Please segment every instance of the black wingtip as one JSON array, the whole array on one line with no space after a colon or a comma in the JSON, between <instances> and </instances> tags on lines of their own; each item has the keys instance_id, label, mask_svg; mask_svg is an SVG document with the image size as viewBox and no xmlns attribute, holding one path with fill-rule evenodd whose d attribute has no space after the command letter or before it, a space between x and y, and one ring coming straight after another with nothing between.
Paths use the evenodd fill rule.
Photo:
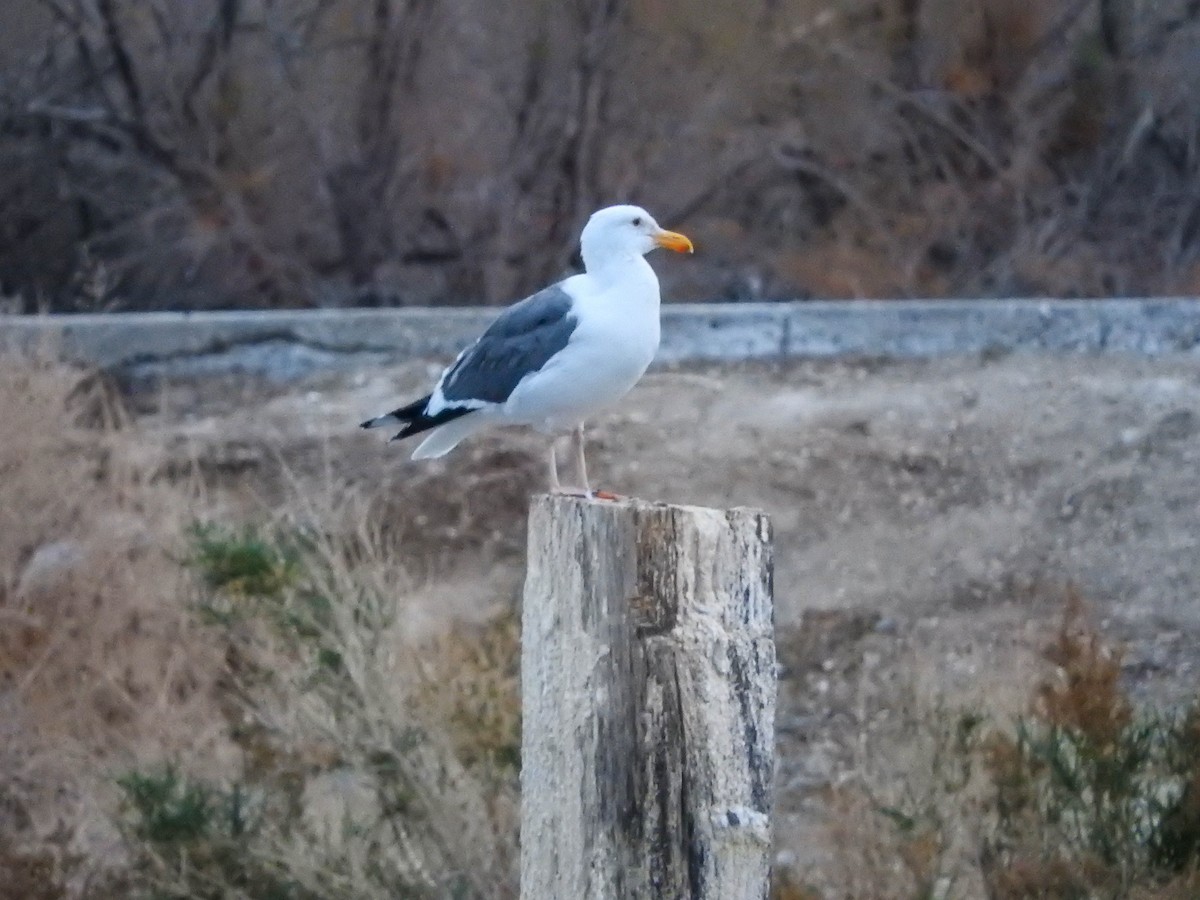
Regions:
<instances>
[{"instance_id":1,"label":"black wingtip","mask_svg":"<svg viewBox=\"0 0 1200 900\"><path fill-rule=\"evenodd\" d=\"M371 428L372 422L375 420L369 419L360 424L360 429L367 429Z\"/></svg>"}]
</instances>

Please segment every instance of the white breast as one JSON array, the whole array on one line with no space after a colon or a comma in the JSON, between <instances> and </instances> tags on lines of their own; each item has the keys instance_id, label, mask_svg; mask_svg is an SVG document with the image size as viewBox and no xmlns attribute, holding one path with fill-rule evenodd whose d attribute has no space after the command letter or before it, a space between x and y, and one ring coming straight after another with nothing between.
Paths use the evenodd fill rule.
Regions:
<instances>
[{"instance_id":1,"label":"white breast","mask_svg":"<svg viewBox=\"0 0 1200 900\"><path fill-rule=\"evenodd\" d=\"M575 298L578 324L566 348L537 373L528 377L517 387L505 405L505 418L551 431L570 428L623 398L646 371L658 348L660 336L658 282L649 266L639 258L640 266L633 266L627 276L601 283L586 276L576 276L563 284Z\"/></svg>"}]
</instances>

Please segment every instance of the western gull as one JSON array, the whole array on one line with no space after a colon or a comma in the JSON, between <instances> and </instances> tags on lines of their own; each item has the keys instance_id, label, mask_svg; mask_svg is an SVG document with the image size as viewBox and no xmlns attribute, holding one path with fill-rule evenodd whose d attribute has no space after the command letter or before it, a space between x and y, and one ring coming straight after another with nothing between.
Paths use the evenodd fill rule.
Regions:
<instances>
[{"instance_id":1,"label":"western gull","mask_svg":"<svg viewBox=\"0 0 1200 900\"><path fill-rule=\"evenodd\" d=\"M543 289L509 307L443 371L429 395L362 423L363 428L401 426L392 441L430 432L413 452L413 459L439 458L482 427L510 424L530 426L546 434L571 433L579 484L584 494L591 494L584 456L584 420L625 396L647 369L658 348L660 336L660 294L658 278L643 256L657 247L691 253L694 247L686 236L662 229L648 212L637 206L617 205L594 212L581 233L581 252L585 271ZM553 440L549 449L550 490L561 493Z\"/></svg>"}]
</instances>

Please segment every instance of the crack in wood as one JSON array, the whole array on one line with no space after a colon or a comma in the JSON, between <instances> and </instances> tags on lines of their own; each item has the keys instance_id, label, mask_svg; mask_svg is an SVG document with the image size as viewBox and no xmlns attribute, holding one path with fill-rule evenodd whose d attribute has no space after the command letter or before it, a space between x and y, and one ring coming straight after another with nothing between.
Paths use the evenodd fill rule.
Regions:
<instances>
[{"instance_id":1,"label":"crack in wood","mask_svg":"<svg viewBox=\"0 0 1200 900\"><path fill-rule=\"evenodd\" d=\"M766 516L750 510L721 511L628 501L601 503L571 497L537 497L529 519L529 566L523 614L522 899L537 900L663 897L711 900L766 896L773 764L775 680L769 536Z\"/></svg>"}]
</instances>

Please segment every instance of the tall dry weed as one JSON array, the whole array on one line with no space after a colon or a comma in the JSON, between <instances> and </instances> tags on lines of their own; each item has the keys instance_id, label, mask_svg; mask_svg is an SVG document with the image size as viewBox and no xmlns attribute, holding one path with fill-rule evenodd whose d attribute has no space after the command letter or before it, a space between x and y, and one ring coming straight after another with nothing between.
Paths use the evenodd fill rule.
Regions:
<instances>
[{"instance_id":1,"label":"tall dry weed","mask_svg":"<svg viewBox=\"0 0 1200 900\"><path fill-rule=\"evenodd\" d=\"M218 780L194 782L187 770L140 769L128 783L172 786L157 803L132 805L126 825L137 884L186 896L241 886L257 897L285 885L297 898L503 897L515 894L518 700L515 679L515 634L510 619L449 631L431 642L425 629L415 632L406 602L413 588L403 547L370 512L379 505L328 473L324 483L293 481L288 502L255 525L209 523L193 530L187 564L195 574L191 603L197 625L222 641L227 665L220 692L222 716L241 753L241 765ZM177 799L189 790L209 799L210 816L181 843L176 832L152 824L177 818ZM219 808L244 794L262 810L237 840L222 825Z\"/></svg>"},{"instance_id":2,"label":"tall dry weed","mask_svg":"<svg viewBox=\"0 0 1200 900\"><path fill-rule=\"evenodd\" d=\"M929 707L912 724L926 749L914 755L915 764L883 784L868 779L849 782L834 792L829 832L832 865L821 873L832 897L912 900L986 897L990 900L1164 900L1196 896L1200 864L1200 744L1197 740L1200 702L1183 711L1136 707L1122 682L1121 649L1097 631L1078 592L1067 591L1060 623L1043 647L1048 670L1029 679L1029 713L1010 724L979 708L960 713Z\"/></svg>"},{"instance_id":3,"label":"tall dry weed","mask_svg":"<svg viewBox=\"0 0 1200 900\"><path fill-rule=\"evenodd\" d=\"M1133 720L1133 707L1120 684L1123 651L1103 638L1088 621L1086 607L1078 590L1068 590L1058 631L1044 651L1045 657L1055 668L1055 675L1044 679L1037 687L1035 710L1037 718L1053 726L1074 730L1100 752L1110 752Z\"/></svg>"},{"instance_id":4,"label":"tall dry weed","mask_svg":"<svg viewBox=\"0 0 1200 900\"><path fill-rule=\"evenodd\" d=\"M33 872L43 873L49 896L292 897L511 896L516 880L516 784L519 717L515 669L515 626L510 617L431 637L427 620L417 629L406 603L414 587L404 545L377 514L378 498L359 495L324 468L323 474L283 472L284 500L251 522L224 522L218 486L200 490L185 472L160 464L151 434L126 417L94 376L44 361L8 357L0 361L0 418L9 426L0 447L0 763L0 886L28 884Z\"/></svg>"},{"instance_id":5,"label":"tall dry weed","mask_svg":"<svg viewBox=\"0 0 1200 900\"><path fill-rule=\"evenodd\" d=\"M157 473L137 462L136 436L98 377L38 358L0 357L0 419L5 430L0 445L0 702L5 710L0 749L4 764L0 789L10 810L11 839L36 855L47 847L76 859L76 870L100 861L120 862L119 840L104 809L114 792L108 770L140 758L179 755L219 762L231 747L214 727L213 691L223 667L216 642L191 633L177 593L183 579L170 553L190 514L188 496L154 481Z\"/></svg>"}]
</instances>

